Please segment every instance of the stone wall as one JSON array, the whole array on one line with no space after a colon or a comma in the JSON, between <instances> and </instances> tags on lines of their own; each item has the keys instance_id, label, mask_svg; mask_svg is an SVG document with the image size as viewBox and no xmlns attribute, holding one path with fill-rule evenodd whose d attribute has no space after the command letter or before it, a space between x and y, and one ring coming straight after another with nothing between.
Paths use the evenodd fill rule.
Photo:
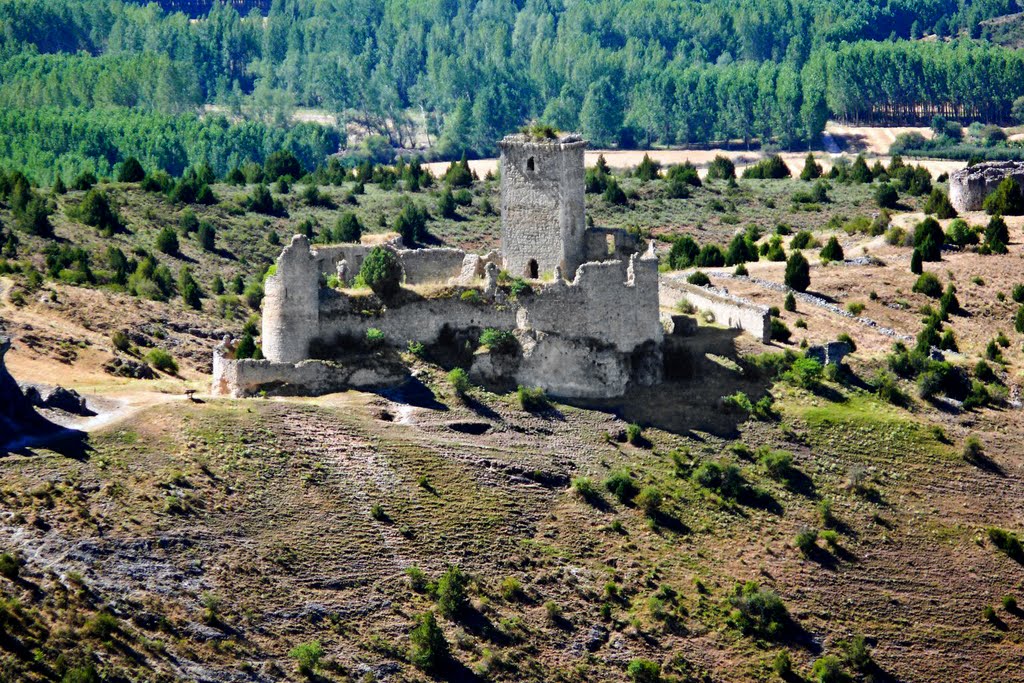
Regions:
<instances>
[{"instance_id":1,"label":"stone wall","mask_svg":"<svg viewBox=\"0 0 1024 683\"><path fill-rule=\"evenodd\" d=\"M661 304L667 308L674 308L684 298L700 311L710 311L716 324L743 330L765 343L770 342L770 316L767 308L728 293L707 287L700 287L675 279L662 280L660 291Z\"/></svg>"},{"instance_id":2,"label":"stone wall","mask_svg":"<svg viewBox=\"0 0 1024 683\"><path fill-rule=\"evenodd\" d=\"M651 250L643 256L634 254L628 262L610 261L580 265L573 283L564 283L557 279L539 294L525 302L518 314L517 326L522 329L533 329L570 338L587 338L599 340L627 353L647 341L660 342L663 333L659 317L657 258Z\"/></svg>"},{"instance_id":3,"label":"stone wall","mask_svg":"<svg viewBox=\"0 0 1024 683\"><path fill-rule=\"evenodd\" d=\"M444 329L457 330L493 328L512 329L516 324L516 314L514 306L498 306L485 301L471 302L462 300L458 289L453 292L453 296L444 298L423 298L411 292L402 292L399 298L382 310L368 311L371 297L351 296L336 291L324 290L317 336L323 345L343 347L365 338L368 328L380 329L384 334L386 343L396 347L405 348L410 340L429 345L440 342Z\"/></svg>"},{"instance_id":4,"label":"stone wall","mask_svg":"<svg viewBox=\"0 0 1024 683\"><path fill-rule=\"evenodd\" d=\"M995 161L980 163L970 167L958 170L951 174L949 182L949 197L952 205L959 212L982 210L985 198L1007 177L1011 177L1024 189L1024 162L1016 161Z\"/></svg>"},{"instance_id":5,"label":"stone wall","mask_svg":"<svg viewBox=\"0 0 1024 683\"><path fill-rule=\"evenodd\" d=\"M429 249L400 249L396 251L402 266L404 274L404 282L409 285L433 283L448 283L459 278L467 254L462 250L450 248L431 248Z\"/></svg>"},{"instance_id":6,"label":"stone wall","mask_svg":"<svg viewBox=\"0 0 1024 683\"><path fill-rule=\"evenodd\" d=\"M356 362L342 363L318 360L306 360L296 363L284 363L267 360L237 359L227 358L227 349L223 344L214 350L212 394L238 398L257 395L264 391L270 395L318 395L350 389L371 390L398 384L407 379L407 372L400 366L369 358L359 358Z\"/></svg>"},{"instance_id":7,"label":"stone wall","mask_svg":"<svg viewBox=\"0 0 1024 683\"><path fill-rule=\"evenodd\" d=\"M505 269L515 276L531 276L531 264L535 264L537 276L555 272L556 267L570 277L586 259L584 188L584 153L587 143L578 136L566 135L550 140L538 140L522 135L509 135L500 142L502 253Z\"/></svg>"}]
</instances>

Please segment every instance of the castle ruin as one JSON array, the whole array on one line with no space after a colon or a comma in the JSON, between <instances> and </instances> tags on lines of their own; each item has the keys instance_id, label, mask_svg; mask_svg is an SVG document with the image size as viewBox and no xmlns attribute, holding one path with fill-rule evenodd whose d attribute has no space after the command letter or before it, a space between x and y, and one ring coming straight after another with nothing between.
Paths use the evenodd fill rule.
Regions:
<instances>
[{"instance_id":1,"label":"castle ruin","mask_svg":"<svg viewBox=\"0 0 1024 683\"><path fill-rule=\"evenodd\" d=\"M959 212L977 211L982 209L986 199L1008 176L1024 189L1024 162L1014 161L993 161L979 163L953 172L949 179L949 199L954 208Z\"/></svg>"},{"instance_id":2,"label":"castle ruin","mask_svg":"<svg viewBox=\"0 0 1024 683\"><path fill-rule=\"evenodd\" d=\"M233 359L229 342L215 349L213 393L238 397L260 393L318 394L349 388L378 388L404 380L403 368L386 360L387 354L367 342L372 336L394 351L416 343L468 365L470 377L486 386L533 386L566 398L608 398L622 395L630 385L651 385L661 381L663 332L659 304L658 261L652 243L644 250L626 231L586 228L584 209L584 140L574 134L541 139L516 134L501 140L501 252L478 256L455 249L405 249L398 239L385 245L395 253L403 270L403 288L386 302L365 290L347 289L371 247L363 244L311 245L304 236L296 235L278 258L275 272L266 280L262 332L264 360ZM496 348L480 347L479 337L487 328L511 334L515 341ZM508 278L523 278L528 287L512 292ZM329 276L336 276L343 286L339 289L325 286Z\"/></svg>"}]
</instances>

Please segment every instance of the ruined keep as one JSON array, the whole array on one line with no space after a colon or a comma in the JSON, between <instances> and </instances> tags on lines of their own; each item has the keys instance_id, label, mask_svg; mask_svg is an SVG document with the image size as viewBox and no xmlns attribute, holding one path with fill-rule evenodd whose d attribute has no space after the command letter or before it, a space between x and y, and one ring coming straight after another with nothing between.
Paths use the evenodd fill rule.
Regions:
<instances>
[{"instance_id":1,"label":"ruined keep","mask_svg":"<svg viewBox=\"0 0 1024 683\"><path fill-rule=\"evenodd\" d=\"M982 210L985 198L994 191L1005 178L1010 177L1024 188L1024 162L1016 161L995 161L979 163L951 173L949 181L949 196L951 204L959 212Z\"/></svg>"},{"instance_id":2,"label":"ruined keep","mask_svg":"<svg viewBox=\"0 0 1024 683\"><path fill-rule=\"evenodd\" d=\"M561 397L602 398L620 396L632 385L652 385L662 380L663 364L657 256L651 243L642 253L636 239L622 230L586 229L584 210L584 140L572 134L544 140L516 134L502 139L502 252L476 256L456 249L406 249L397 239L383 245L396 254L403 272L403 289L385 301L365 290L336 289L325 285L330 275L347 285L353 280L371 246L364 244L312 245L300 234L283 250L265 284L262 339L264 360L233 359L230 340L215 349L213 389L216 394L242 396L263 392L314 394L350 388L376 388L404 381L406 369L385 351L403 349L413 342L452 356L471 350L462 360L474 381L498 387L535 386ZM480 334L488 329L509 333L499 349L479 345ZM509 278L524 277L529 287L512 291ZM383 338L384 349L367 342Z\"/></svg>"},{"instance_id":3,"label":"ruined keep","mask_svg":"<svg viewBox=\"0 0 1024 683\"><path fill-rule=\"evenodd\" d=\"M584 154L587 142L577 135L567 134L552 138L535 138L525 134L507 135L500 143L501 197L501 252L505 269L515 276L534 278L553 273L557 266L563 274L572 275L587 257L584 210Z\"/></svg>"}]
</instances>

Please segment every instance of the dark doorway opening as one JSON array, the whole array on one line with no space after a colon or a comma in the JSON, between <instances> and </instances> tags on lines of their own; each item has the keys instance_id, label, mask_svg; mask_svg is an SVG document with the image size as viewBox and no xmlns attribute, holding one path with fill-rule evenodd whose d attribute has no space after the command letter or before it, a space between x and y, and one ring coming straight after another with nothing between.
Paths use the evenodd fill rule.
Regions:
<instances>
[{"instance_id":1,"label":"dark doorway opening","mask_svg":"<svg viewBox=\"0 0 1024 683\"><path fill-rule=\"evenodd\" d=\"M530 157L527 162L527 170L531 172L535 172L535 162L533 157Z\"/></svg>"},{"instance_id":2,"label":"dark doorway opening","mask_svg":"<svg viewBox=\"0 0 1024 683\"><path fill-rule=\"evenodd\" d=\"M539 274L538 269L538 262L534 259L530 259L527 266L527 277L533 279L537 279Z\"/></svg>"}]
</instances>

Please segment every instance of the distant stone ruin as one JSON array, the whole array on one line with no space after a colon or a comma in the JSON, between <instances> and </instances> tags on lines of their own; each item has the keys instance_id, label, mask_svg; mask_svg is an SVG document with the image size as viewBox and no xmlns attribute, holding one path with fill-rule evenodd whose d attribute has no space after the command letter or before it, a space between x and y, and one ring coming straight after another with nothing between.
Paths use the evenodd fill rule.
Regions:
<instances>
[{"instance_id":1,"label":"distant stone ruin","mask_svg":"<svg viewBox=\"0 0 1024 683\"><path fill-rule=\"evenodd\" d=\"M540 387L561 397L602 398L621 396L630 385L651 385L662 381L663 366L657 257L651 244L642 254L637 240L622 230L586 229L583 195L585 141L573 134L545 140L517 134L501 140L502 252L476 256L456 249L405 249L398 239L384 246L395 253L403 271L403 289L385 302L366 290L343 289L354 279L371 247L363 244L312 246L304 236L296 235L278 258L274 274L266 280L263 316L263 360L233 359L230 340L215 349L213 389L217 395L244 396L260 393L316 394L348 388L377 388L402 381L404 370L392 357L414 343L461 360L474 380L488 385ZM493 346L479 345L484 330L498 330L502 342ZM331 276L343 284L342 290L325 286ZM512 278L522 279L513 292Z\"/></svg>"},{"instance_id":2,"label":"distant stone ruin","mask_svg":"<svg viewBox=\"0 0 1024 683\"><path fill-rule=\"evenodd\" d=\"M951 204L959 212L982 210L985 198L994 191L1005 178L1011 177L1024 189L1024 161L994 161L981 163L953 172L949 180L949 196Z\"/></svg>"}]
</instances>

